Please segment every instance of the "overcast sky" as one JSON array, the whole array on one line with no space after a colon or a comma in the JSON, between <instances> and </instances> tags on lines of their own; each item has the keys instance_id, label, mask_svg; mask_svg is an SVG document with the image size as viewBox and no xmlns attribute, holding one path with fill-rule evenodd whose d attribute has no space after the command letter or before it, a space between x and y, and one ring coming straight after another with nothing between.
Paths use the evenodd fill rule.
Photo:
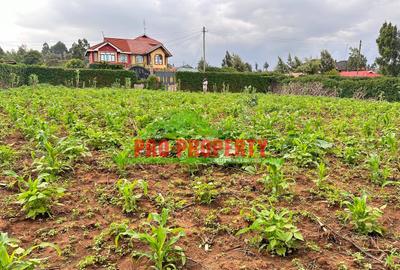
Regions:
<instances>
[{"instance_id":1,"label":"overcast sky","mask_svg":"<svg viewBox=\"0 0 400 270\"><path fill-rule=\"evenodd\" d=\"M328 49L337 60L347 59L348 47L356 47L361 38L363 42L363 53L367 56L369 61L373 61L377 55L376 40L380 27L385 20L400 24L400 0L213 0L115 0L111 1L93 0L3 0L0 18L0 47L9 50L25 43L29 48L41 49L42 44L47 41L50 45L60 40L69 45L79 38L87 38L92 45L102 41L102 31L105 36L133 38L144 33L143 21L145 20L148 35L163 42L174 56L170 61L176 65L189 64L195 65L201 57L202 44L201 29L203 25L207 27L206 42L207 62L219 66L226 50L239 54L246 61L254 65L255 61L261 66L266 61L275 66L277 56L287 57L288 53L304 58L318 56L321 49Z\"/></svg>"}]
</instances>

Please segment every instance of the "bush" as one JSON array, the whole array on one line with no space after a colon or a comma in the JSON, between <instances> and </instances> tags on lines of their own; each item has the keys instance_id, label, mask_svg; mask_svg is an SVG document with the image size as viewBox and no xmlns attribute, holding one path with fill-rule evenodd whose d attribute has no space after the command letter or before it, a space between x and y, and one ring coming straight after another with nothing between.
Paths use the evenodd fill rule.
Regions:
<instances>
[{"instance_id":1,"label":"bush","mask_svg":"<svg viewBox=\"0 0 400 270\"><path fill-rule=\"evenodd\" d=\"M149 89L159 89L159 85L160 85L157 77L153 75L150 75L147 80L146 83L146 88Z\"/></svg>"},{"instance_id":2,"label":"bush","mask_svg":"<svg viewBox=\"0 0 400 270\"><path fill-rule=\"evenodd\" d=\"M198 72L177 72L176 77L177 81L180 81L182 90L197 91L202 91L202 83L204 78L207 78L209 91L217 91L221 92L229 89L230 92L242 92L245 87L250 86L254 87L259 92L266 92L271 90L279 81L283 79L284 75L271 74L267 73L246 73L210 72L202 73Z\"/></svg>"},{"instance_id":3,"label":"bush","mask_svg":"<svg viewBox=\"0 0 400 270\"><path fill-rule=\"evenodd\" d=\"M85 66L85 64L83 60L79 59L71 59L65 63L65 68L84 68Z\"/></svg>"},{"instance_id":4,"label":"bush","mask_svg":"<svg viewBox=\"0 0 400 270\"><path fill-rule=\"evenodd\" d=\"M107 69L116 70L120 70L124 69L124 66L121 64L112 64L105 62L99 62L97 63L93 63L89 65L89 68L92 69Z\"/></svg>"},{"instance_id":5,"label":"bush","mask_svg":"<svg viewBox=\"0 0 400 270\"><path fill-rule=\"evenodd\" d=\"M0 64L0 87L14 87L20 85L28 84L31 73L36 75L40 83L47 83L53 85L61 85L72 86L76 85L77 79L77 72L73 69L53 68L37 66L15 65ZM110 87L117 81L125 82L126 78L130 78L132 84L136 82L137 78L135 72L124 70L109 70L87 69L79 69L79 79L80 85L84 85L90 87Z\"/></svg>"}]
</instances>

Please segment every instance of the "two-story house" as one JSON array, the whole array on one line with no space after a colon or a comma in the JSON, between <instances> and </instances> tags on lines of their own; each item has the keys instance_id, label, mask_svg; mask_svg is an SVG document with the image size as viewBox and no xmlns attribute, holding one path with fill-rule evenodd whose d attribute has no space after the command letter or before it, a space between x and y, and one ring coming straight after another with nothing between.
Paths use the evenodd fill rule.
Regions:
<instances>
[{"instance_id":1,"label":"two-story house","mask_svg":"<svg viewBox=\"0 0 400 270\"><path fill-rule=\"evenodd\" d=\"M104 62L112 64L123 64L127 68L134 66L141 66L150 69L157 70L166 69L168 66L168 58L173 55L166 49L162 43L145 35L143 35L133 39L112 38L104 37L104 41L91 47L87 50L86 55L89 59L89 63Z\"/></svg>"}]
</instances>

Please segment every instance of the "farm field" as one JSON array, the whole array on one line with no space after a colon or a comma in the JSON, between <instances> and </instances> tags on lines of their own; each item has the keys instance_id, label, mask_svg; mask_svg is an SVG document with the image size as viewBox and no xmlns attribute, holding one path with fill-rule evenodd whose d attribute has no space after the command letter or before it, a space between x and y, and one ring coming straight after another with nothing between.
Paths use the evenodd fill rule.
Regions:
<instances>
[{"instance_id":1,"label":"farm field","mask_svg":"<svg viewBox=\"0 0 400 270\"><path fill-rule=\"evenodd\" d=\"M0 260L17 248L8 244L5 236L19 240L19 247L26 248L45 242L57 245L61 254L54 247L37 248L29 255L15 262L15 267L25 263L32 268L4 268L12 269L149 269L153 266L162 269L400 269L400 158L399 147L400 125L400 103L317 97L243 93L193 93L114 89L73 89L62 87L38 86L12 89L0 91L0 227ZM164 164L158 159L145 164L134 158L134 138L155 139L208 139L211 135L220 139L267 139L266 156L246 163L236 162L234 158L220 158L210 161L182 159ZM47 258L41 261L25 261L33 258Z\"/></svg>"}]
</instances>

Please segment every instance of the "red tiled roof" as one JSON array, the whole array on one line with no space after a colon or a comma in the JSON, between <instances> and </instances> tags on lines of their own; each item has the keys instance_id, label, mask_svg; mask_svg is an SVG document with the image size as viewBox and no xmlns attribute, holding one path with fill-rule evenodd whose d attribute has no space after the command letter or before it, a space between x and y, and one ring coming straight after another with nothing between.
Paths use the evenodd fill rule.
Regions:
<instances>
[{"instance_id":1,"label":"red tiled roof","mask_svg":"<svg viewBox=\"0 0 400 270\"><path fill-rule=\"evenodd\" d=\"M145 35L138 37L134 39L129 39L115 38L105 37L103 42L90 47L88 51L92 51L97 49L101 46L108 43L119 49L121 51L126 53L139 54L146 54L162 46L169 56L172 56L166 49L161 42L160 42Z\"/></svg>"},{"instance_id":2,"label":"red tiled roof","mask_svg":"<svg viewBox=\"0 0 400 270\"><path fill-rule=\"evenodd\" d=\"M383 75L376 73L373 71L342 71L341 73L340 71L340 76L345 77L379 77Z\"/></svg>"}]
</instances>

